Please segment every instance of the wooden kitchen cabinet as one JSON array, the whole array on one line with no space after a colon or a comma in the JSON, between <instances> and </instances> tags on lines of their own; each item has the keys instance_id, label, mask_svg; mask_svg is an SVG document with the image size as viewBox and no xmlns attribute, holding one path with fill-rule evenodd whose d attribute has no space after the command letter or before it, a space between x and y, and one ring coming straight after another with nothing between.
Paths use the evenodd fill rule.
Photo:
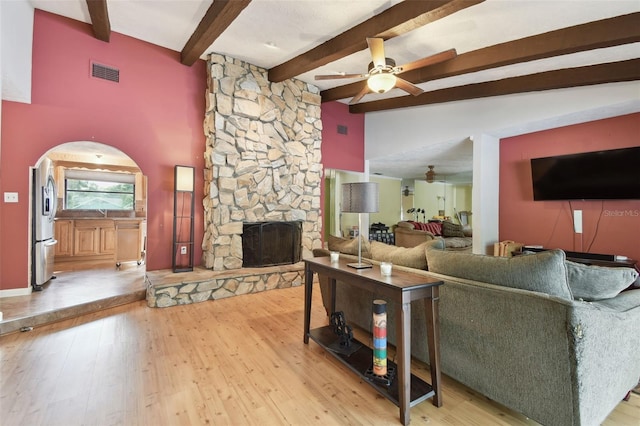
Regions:
<instances>
[{"instance_id":1,"label":"wooden kitchen cabinet","mask_svg":"<svg viewBox=\"0 0 640 426\"><path fill-rule=\"evenodd\" d=\"M121 262L136 261L140 264L142 259L141 234L141 220L119 220L116 225L116 265L120 266Z\"/></svg>"},{"instance_id":2,"label":"wooden kitchen cabinet","mask_svg":"<svg viewBox=\"0 0 640 426\"><path fill-rule=\"evenodd\" d=\"M73 220L56 220L54 224L54 237L57 241L55 248L55 256L71 256L73 252Z\"/></svg>"},{"instance_id":3,"label":"wooden kitchen cabinet","mask_svg":"<svg viewBox=\"0 0 640 426\"><path fill-rule=\"evenodd\" d=\"M122 262L135 261L141 264L144 257L144 244L146 232L145 221L139 219L84 218L80 219L57 219L55 225L55 235L59 242L56 248L56 262L74 262L74 264L101 265L111 261L118 267Z\"/></svg>"},{"instance_id":4,"label":"wooden kitchen cabinet","mask_svg":"<svg viewBox=\"0 0 640 426\"><path fill-rule=\"evenodd\" d=\"M113 220L96 220L89 219L85 220L76 220L74 224L74 247L73 256L90 256L109 255L115 253L115 228Z\"/></svg>"},{"instance_id":5,"label":"wooden kitchen cabinet","mask_svg":"<svg viewBox=\"0 0 640 426\"><path fill-rule=\"evenodd\" d=\"M100 247L99 254L111 254L115 253L116 249L116 229L113 225L110 227L106 227L100 228Z\"/></svg>"},{"instance_id":6,"label":"wooden kitchen cabinet","mask_svg":"<svg viewBox=\"0 0 640 426\"><path fill-rule=\"evenodd\" d=\"M85 226L74 228L74 247L73 256L98 255L99 232L98 228Z\"/></svg>"}]
</instances>

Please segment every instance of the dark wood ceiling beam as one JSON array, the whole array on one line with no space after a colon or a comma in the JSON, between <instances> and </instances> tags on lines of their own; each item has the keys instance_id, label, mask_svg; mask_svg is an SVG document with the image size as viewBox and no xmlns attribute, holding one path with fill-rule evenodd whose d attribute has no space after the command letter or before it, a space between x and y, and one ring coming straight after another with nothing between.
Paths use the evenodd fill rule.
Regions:
<instances>
[{"instance_id":1,"label":"dark wood ceiling beam","mask_svg":"<svg viewBox=\"0 0 640 426\"><path fill-rule=\"evenodd\" d=\"M107 0L86 0L87 5L95 37L102 41L109 42L111 30L107 6Z\"/></svg>"},{"instance_id":2,"label":"dark wood ceiling beam","mask_svg":"<svg viewBox=\"0 0 640 426\"><path fill-rule=\"evenodd\" d=\"M227 28L237 17L251 2L251 0L214 0L202 19L196 29L187 42L181 52L181 63L188 66L193 65L196 61Z\"/></svg>"},{"instance_id":3,"label":"dark wood ceiling beam","mask_svg":"<svg viewBox=\"0 0 640 426\"><path fill-rule=\"evenodd\" d=\"M268 79L273 82L280 82L327 64L359 51L367 49L366 37L379 37L385 40L400 35L486 0L444 0L438 1L406 0L365 21L312 49L284 63L271 68L268 72Z\"/></svg>"},{"instance_id":4,"label":"dark wood ceiling beam","mask_svg":"<svg viewBox=\"0 0 640 426\"><path fill-rule=\"evenodd\" d=\"M572 68L550 71L486 82L466 85L426 92L417 96L405 96L352 105L348 106L351 113L361 113L426 105L464 100L529 92L559 89L582 86L640 80L640 59L633 59L624 61Z\"/></svg>"},{"instance_id":5,"label":"dark wood ceiling beam","mask_svg":"<svg viewBox=\"0 0 640 426\"><path fill-rule=\"evenodd\" d=\"M403 73L401 77L416 84L452 76L556 56L601 48L616 46L640 41L640 13L630 14L565 28L500 44L461 54L448 61ZM361 90L364 82L358 82L329 89L321 92L322 102L350 98Z\"/></svg>"}]
</instances>

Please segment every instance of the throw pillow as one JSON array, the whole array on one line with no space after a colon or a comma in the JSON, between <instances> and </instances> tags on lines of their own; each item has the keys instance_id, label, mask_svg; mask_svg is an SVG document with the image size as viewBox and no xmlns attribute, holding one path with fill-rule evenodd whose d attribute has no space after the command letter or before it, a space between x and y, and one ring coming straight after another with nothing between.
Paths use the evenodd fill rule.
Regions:
<instances>
[{"instance_id":1,"label":"throw pillow","mask_svg":"<svg viewBox=\"0 0 640 426\"><path fill-rule=\"evenodd\" d=\"M458 249L456 250L468 249L472 246L472 242L470 237L449 237L443 240L447 249Z\"/></svg>"},{"instance_id":2,"label":"throw pillow","mask_svg":"<svg viewBox=\"0 0 640 426\"><path fill-rule=\"evenodd\" d=\"M428 249L426 253L429 269L433 272L507 287L539 292L562 298L566 300L573 300L573 296L567 281L567 275L565 263L565 253L561 250L550 250L526 256L506 257L498 257L459 252Z\"/></svg>"},{"instance_id":3,"label":"throw pillow","mask_svg":"<svg viewBox=\"0 0 640 426\"><path fill-rule=\"evenodd\" d=\"M463 230L462 225L451 223L453 222L445 221L442 224L442 237L464 237L466 236Z\"/></svg>"},{"instance_id":4,"label":"throw pillow","mask_svg":"<svg viewBox=\"0 0 640 426\"><path fill-rule=\"evenodd\" d=\"M446 241L442 238L436 238L430 241L427 241L426 251L425 252L425 257L427 251L432 250L445 250L446 246Z\"/></svg>"},{"instance_id":5,"label":"throw pillow","mask_svg":"<svg viewBox=\"0 0 640 426\"><path fill-rule=\"evenodd\" d=\"M317 248L312 249L313 257L329 257L330 255L330 251L327 249Z\"/></svg>"},{"instance_id":6,"label":"throw pillow","mask_svg":"<svg viewBox=\"0 0 640 426\"><path fill-rule=\"evenodd\" d=\"M638 272L631 268L619 267L603 267L583 264L571 261L566 261L568 280L569 285L576 299L582 299L586 301L594 301L612 298L631 285L638 278Z\"/></svg>"},{"instance_id":7,"label":"throw pillow","mask_svg":"<svg viewBox=\"0 0 640 426\"><path fill-rule=\"evenodd\" d=\"M442 234L442 223L440 222L429 222L425 224L425 230L432 233L433 235L437 236L441 236Z\"/></svg>"},{"instance_id":8,"label":"throw pillow","mask_svg":"<svg viewBox=\"0 0 640 426\"><path fill-rule=\"evenodd\" d=\"M396 265L425 270L427 269L427 261L425 251L428 241L426 241L417 246L410 248L400 247L388 245L384 243L375 241L370 241L371 257L374 260L382 262L390 262Z\"/></svg>"},{"instance_id":9,"label":"throw pillow","mask_svg":"<svg viewBox=\"0 0 640 426\"><path fill-rule=\"evenodd\" d=\"M356 238L350 239L329 235L328 240L328 247L330 251L338 251L342 253L357 256L358 254L358 239ZM369 241L362 237L361 248L363 258L371 258L370 251L370 246Z\"/></svg>"}]
</instances>

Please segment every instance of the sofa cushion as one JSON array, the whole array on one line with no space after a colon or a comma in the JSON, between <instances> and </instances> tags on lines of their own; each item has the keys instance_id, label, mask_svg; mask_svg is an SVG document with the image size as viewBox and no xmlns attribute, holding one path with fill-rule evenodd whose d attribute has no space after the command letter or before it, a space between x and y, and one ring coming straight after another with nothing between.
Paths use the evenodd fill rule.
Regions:
<instances>
[{"instance_id":1,"label":"sofa cushion","mask_svg":"<svg viewBox=\"0 0 640 426\"><path fill-rule=\"evenodd\" d=\"M442 224L442 237L466 237L465 233L464 233L462 225L451 223L453 222L445 221Z\"/></svg>"},{"instance_id":2,"label":"sofa cushion","mask_svg":"<svg viewBox=\"0 0 640 426\"><path fill-rule=\"evenodd\" d=\"M569 285L575 298L587 301L593 301L607 299L614 297L627 288L637 279L638 274L633 268L615 267L604 267L582 264L571 261L566 261L568 280Z\"/></svg>"},{"instance_id":3,"label":"sofa cushion","mask_svg":"<svg viewBox=\"0 0 640 426\"><path fill-rule=\"evenodd\" d=\"M329 235L327 240L328 244L329 251L338 251L345 254L348 254L358 256L358 239L356 238L350 239ZM371 258L370 251L370 244L368 240L362 238L361 248L362 252L362 257L367 258Z\"/></svg>"},{"instance_id":4,"label":"sofa cushion","mask_svg":"<svg viewBox=\"0 0 640 426\"><path fill-rule=\"evenodd\" d=\"M414 224L410 222L406 221L401 221L397 223L397 227L402 228L411 229L415 229Z\"/></svg>"},{"instance_id":5,"label":"sofa cushion","mask_svg":"<svg viewBox=\"0 0 640 426\"><path fill-rule=\"evenodd\" d=\"M428 241L426 241L416 246L411 248L393 246L380 242L370 241L371 259L382 262L390 262L396 265L404 266L412 268L427 270L427 261L425 251Z\"/></svg>"},{"instance_id":6,"label":"sofa cushion","mask_svg":"<svg viewBox=\"0 0 640 426\"><path fill-rule=\"evenodd\" d=\"M567 281L567 276L565 262L565 253L561 250L550 250L527 256L517 256L512 258L488 256L461 252L436 250L432 248L426 251L429 270L436 273L498 285L544 293L562 298L566 300L573 300L573 296Z\"/></svg>"}]
</instances>

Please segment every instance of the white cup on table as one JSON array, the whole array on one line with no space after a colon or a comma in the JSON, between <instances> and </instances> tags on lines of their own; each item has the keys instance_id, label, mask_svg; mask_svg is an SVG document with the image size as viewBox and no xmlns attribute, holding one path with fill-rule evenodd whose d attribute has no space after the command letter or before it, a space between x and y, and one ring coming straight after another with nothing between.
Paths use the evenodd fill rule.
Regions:
<instances>
[{"instance_id":1,"label":"white cup on table","mask_svg":"<svg viewBox=\"0 0 640 426\"><path fill-rule=\"evenodd\" d=\"M381 274L384 276L390 276L392 273L392 263L390 262L381 262L380 265Z\"/></svg>"},{"instance_id":2,"label":"white cup on table","mask_svg":"<svg viewBox=\"0 0 640 426\"><path fill-rule=\"evenodd\" d=\"M330 254L330 259L332 263L340 261L339 260L339 252L337 251L331 251Z\"/></svg>"}]
</instances>

